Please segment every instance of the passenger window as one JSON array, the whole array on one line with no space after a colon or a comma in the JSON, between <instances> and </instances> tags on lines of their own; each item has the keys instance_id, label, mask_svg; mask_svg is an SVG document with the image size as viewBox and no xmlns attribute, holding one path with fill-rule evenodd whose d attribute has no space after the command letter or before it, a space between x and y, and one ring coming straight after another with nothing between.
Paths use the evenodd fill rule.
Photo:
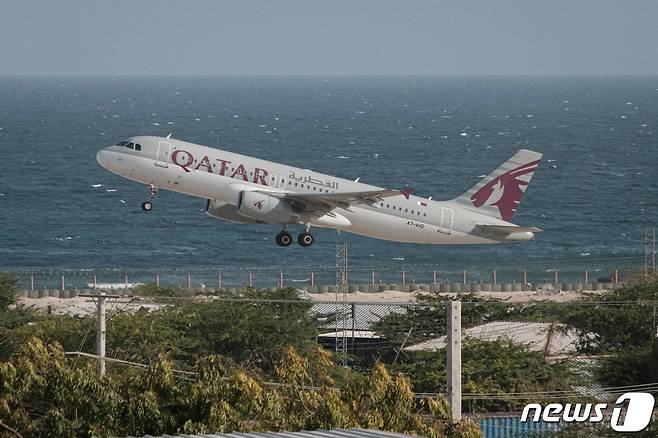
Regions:
<instances>
[{"instance_id":1,"label":"passenger window","mask_svg":"<svg viewBox=\"0 0 658 438\"><path fill-rule=\"evenodd\" d=\"M405 212L408 212L408 210L409 209L405 208Z\"/></svg>"}]
</instances>

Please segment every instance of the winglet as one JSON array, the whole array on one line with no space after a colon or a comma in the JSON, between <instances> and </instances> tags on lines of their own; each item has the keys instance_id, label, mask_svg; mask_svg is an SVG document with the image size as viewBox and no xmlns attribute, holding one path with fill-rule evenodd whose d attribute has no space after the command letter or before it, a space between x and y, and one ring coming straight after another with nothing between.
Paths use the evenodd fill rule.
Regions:
<instances>
[{"instance_id":1,"label":"winglet","mask_svg":"<svg viewBox=\"0 0 658 438\"><path fill-rule=\"evenodd\" d=\"M412 193L414 192L414 188L408 187L403 188L405 189L400 190L400 193L407 199L409 199L411 194Z\"/></svg>"}]
</instances>

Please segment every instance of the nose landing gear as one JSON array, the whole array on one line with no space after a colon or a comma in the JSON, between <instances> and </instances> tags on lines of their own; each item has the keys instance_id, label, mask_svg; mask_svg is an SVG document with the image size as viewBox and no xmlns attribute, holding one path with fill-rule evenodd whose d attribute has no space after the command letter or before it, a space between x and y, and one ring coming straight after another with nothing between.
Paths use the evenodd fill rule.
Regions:
<instances>
[{"instance_id":1,"label":"nose landing gear","mask_svg":"<svg viewBox=\"0 0 658 438\"><path fill-rule=\"evenodd\" d=\"M152 204L151 199L153 199L156 194L158 190L154 185L150 184L149 187L149 200L145 201L141 205L142 210L146 212L151 211L153 207Z\"/></svg>"}]
</instances>

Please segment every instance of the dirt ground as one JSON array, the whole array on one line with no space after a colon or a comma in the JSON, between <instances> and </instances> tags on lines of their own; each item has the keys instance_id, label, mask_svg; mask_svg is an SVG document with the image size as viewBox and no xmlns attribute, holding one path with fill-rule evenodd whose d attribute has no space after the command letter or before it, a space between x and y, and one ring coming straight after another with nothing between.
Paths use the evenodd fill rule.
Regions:
<instances>
[{"instance_id":1,"label":"dirt ground","mask_svg":"<svg viewBox=\"0 0 658 438\"><path fill-rule=\"evenodd\" d=\"M47 312L50 306L50 311L55 314L84 315L93 314L96 310L96 306L91 298L81 297L66 298L66 299L50 297L42 298L19 298L18 303L29 307L33 307L42 311ZM108 301L106 308L108 312L121 309L121 310L129 308L136 311L143 307L150 307L154 306L143 302L135 302L128 298L120 298L122 299Z\"/></svg>"},{"instance_id":2,"label":"dirt ground","mask_svg":"<svg viewBox=\"0 0 658 438\"><path fill-rule=\"evenodd\" d=\"M97 308L91 298L83 297L75 297L65 299L50 297L42 298L20 298L18 303L44 311L50 311L56 314L83 315L92 314ZM479 292L474 295L482 298L487 297L501 299L510 302L534 302L538 301L557 302L575 301L582 297L583 292L567 292L541 293L532 291L524 292ZM407 292L393 291L374 293L352 292L347 295L348 301L363 303L407 303L416 301L416 294ZM120 309L138 310L142 308L156 308L161 305L148 303L148 301L137 300L127 297L108 301L107 308L109 312ZM306 295L315 301L335 301L337 295L333 293L317 293ZM453 296L456 294L446 293L441 293L442 296Z\"/></svg>"},{"instance_id":3,"label":"dirt ground","mask_svg":"<svg viewBox=\"0 0 658 438\"><path fill-rule=\"evenodd\" d=\"M561 302L574 301L580 299L584 293L580 292L560 292L548 294L548 293L543 294L533 291L528 291L524 292L477 292L474 296L485 298L496 298L511 302L529 302L538 301ZM387 303L402 302L406 303L416 301L416 294L412 293L395 291L385 291L387 292L371 293L353 292L347 294L347 300L351 302L382 302ZM319 293L315 294L308 294L314 301L335 301L336 297L336 293ZM440 293L441 296L452 297L456 295L452 293Z\"/></svg>"}]
</instances>

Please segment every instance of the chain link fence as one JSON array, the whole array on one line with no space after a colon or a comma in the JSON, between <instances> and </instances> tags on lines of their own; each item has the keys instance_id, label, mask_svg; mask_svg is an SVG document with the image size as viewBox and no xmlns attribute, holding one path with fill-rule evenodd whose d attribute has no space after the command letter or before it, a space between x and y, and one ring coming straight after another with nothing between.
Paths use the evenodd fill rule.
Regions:
<instances>
[{"instance_id":1,"label":"chain link fence","mask_svg":"<svg viewBox=\"0 0 658 438\"><path fill-rule=\"evenodd\" d=\"M336 266L291 266L273 267L198 269L96 269L74 270L22 270L17 272L20 278L20 288L25 290L56 289L122 288L142 284L155 284L185 288L214 288L250 286L259 287L274 287L287 286L305 289L323 285L336 285ZM643 271L644 267L639 259L605 260L582 262L555 261L539 263L487 266L417 265L364 266L350 265L347 271L347 284L378 286L382 285L447 284L542 284L607 283L622 282L635 273Z\"/></svg>"}]
</instances>

